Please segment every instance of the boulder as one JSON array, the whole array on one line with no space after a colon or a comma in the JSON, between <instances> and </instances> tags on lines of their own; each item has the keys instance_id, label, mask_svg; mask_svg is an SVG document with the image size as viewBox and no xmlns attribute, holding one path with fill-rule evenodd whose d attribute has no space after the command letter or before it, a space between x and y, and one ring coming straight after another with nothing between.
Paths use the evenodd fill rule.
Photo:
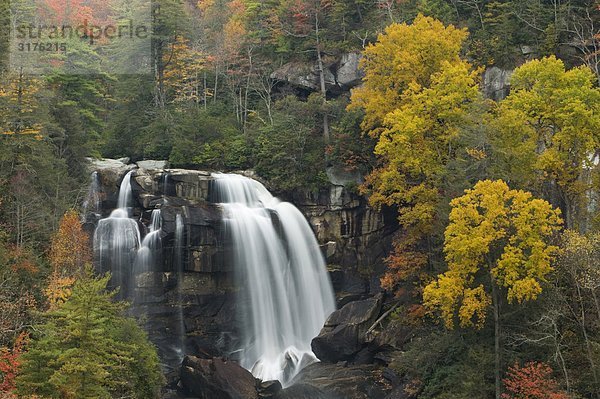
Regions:
<instances>
[{"instance_id":1,"label":"boulder","mask_svg":"<svg viewBox=\"0 0 600 399\"><path fill-rule=\"evenodd\" d=\"M101 186L105 189L116 191L118 191L119 185L123 176L130 171L138 167L134 164L128 164L129 158L115 159L98 159L88 158L89 166L89 170L98 172Z\"/></svg>"},{"instance_id":2,"label":"boulder","mask_svg":"<svg viewBox=\"0 0 600 399\"><path fill-rule=\"evenodd\" d=\"M259 384L258 387L259 396L262 398L271 398L278 394L283 388L281 383L275 379L271 381L264 381Z\"/></svg>"},{"instance_id":3,"label":"boulder","mask_svg":"<svg viewBox=\"0 0 600 399\"><path fill-rule=\"evenodd\" d=\"M351 302L331 314L320 334L312 341L311 346L314 353L320 360L333 363L345 360L350 360L365 347L367 341L366 332L378 317L381 310L383 296L380 294L375 297L360 301Z\"/></svg>"},{"instance_id":4,"label":"boulder","mask_svg":"<svg viewBox=\"0 0 600 399\"><path fill-rule=\"evenodd\" d=\"M255 379L250 372L241 367L237 363L216 358L210 359L202 359L190 356L186 356L183 361L181 368L181 380L184 390L198 398L203 399L245 399L258 398Z\"/></svg>"},{"instance_id":5,"label":"boulder","mask_svg":"<svg viewBox=\"0 0 600 399\"><path fill-rule=\"evenodd\" d=\"M307 384L300 383L294 385L279 392L272 399L343 399L331 395L324 392L318 388L314 386Z\"/></svg>"},{"instance_id":6,"label":"boulder","mask_svg":"<svg viewBox=\"0 0 600 399\"><path fill-rule=\"evenodd\" d=\"M346 53L342 55L336 70L336 80L338 85L346 89L354 87L360 84L364 75L364 71L361 70L359 64L362 57L360 53Z\"/></svg>"}]
</instances>

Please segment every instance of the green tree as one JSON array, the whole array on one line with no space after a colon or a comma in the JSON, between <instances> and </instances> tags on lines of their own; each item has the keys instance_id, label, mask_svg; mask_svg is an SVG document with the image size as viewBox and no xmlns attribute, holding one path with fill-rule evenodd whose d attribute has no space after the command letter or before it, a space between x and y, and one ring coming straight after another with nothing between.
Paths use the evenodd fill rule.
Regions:
<instances>
[{"instance_id":1,"label":"green tree","mask_svg":"<svg viewBox=\"0 0 600 399\"><path fill-rule=\"evenodd\" d=\"M486 180L478 183L464 194L451 202L450 222L445 233L445 251L448 270L425 288L423 298L425 306L431 310L439 311L447 328L453 328L457 320L461 327L482 327L491 304L493 309L495 332L495 364L496 398L500 399L500 314L501 290L506 290L506 297L509 303L520 303L536 299L542 291L542 284L553 269L551 264L558 248L549 242L561 226L560 210L554 210L548 202L535 198L528 192L510 189L503 181Z\"/></svg>"},{"instance_id":2,"label":"green tree","mask_svg":"<svg viewBox=\"0 0 600 399\"><path fill-rule=\"evenodd\" d=\"M18 392L23 395L39 395L51 397L82 398L101 398L122 397L153 398L157 397L162 380L155 348L149 344L145 335L133 320L122 316L126 304L112 300L116 293L105 290L110 276L94 277L89 267L84 276L74 284L71 296L63 303L43 315L44 322L35 328L29 348L22 358L22 371L17 382Z\"/></svg>"}]
</instances>

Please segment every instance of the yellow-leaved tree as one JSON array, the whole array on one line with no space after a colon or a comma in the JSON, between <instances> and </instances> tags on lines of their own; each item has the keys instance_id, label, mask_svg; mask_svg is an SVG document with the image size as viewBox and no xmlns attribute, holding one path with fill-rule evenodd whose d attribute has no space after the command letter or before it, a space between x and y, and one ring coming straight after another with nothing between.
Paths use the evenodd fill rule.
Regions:
<instances>
[{"instance_id":1,"label":"yellow-leaved tree","mask_svg":"<svg viewBox=\"0 0 600 399\"><path fill-rule=\"evenodd\" d=\"M488 311L493 308L495 332L495 357L496 397L500 398L500 319L499 310L501 299L505 296L509 303L519 303L536 299L542 291L542 284L553 269L551 264L559 248L551 244L554 235L560 230L562 223L560 210L554 208L545 200L534 198L531 193L520 190L511 190L505 182L485 180L479 182L462 196L454 199L451 203L450 221L445 233L445 251L448 270L425 288L423 298L426 308L439 313L447 328L453 328L457 323L462 327L473 327L480 328L484 325Z\"/></svg>"},{"instance_id":2,"label":"yellow-leaved tree","mask_svg":"<svg viewBox=\"0 0 600 399\"><path fill-rule=\"evenodd\" d=\"M52 267L52 271L50 277L45 293L51 308L53 308L58 304L65 302L71 294L73 285L77 277L83 273L86 265L91 262L91 254L88 234L83 230L78 213L74 209L66 212L61 220L58 231L54 235L52 239L49 256L49 260Z\"/></svg>"},{"instance_id":3,"label":"yellow-leaved tree","mask_svg":"<svg viewBox=\"0 0 600 399\"><path fill-rule=\"evenodd\" d=\"M429 86L433 74L440 71L444 62L455 63L460 61L459 53L468 32L464 29L458 29L451 25L447 26L434 18L418 15L412 24L391 24L379 36L377 42L368 46L364 51L361 66L365 73L363 84L352 92L352 103L350 107L359 107L365 109L365 117L362 124L363 129L373 137L378 137L387 115L398 108L403 103L401 94L413 83L423 87Z\"/></svg>"},{"instance_id":4,"label":"yellow-leaved tree","mask_svg":"<svg viewBox=\"0 0 600 399\"><path fill-rule=\"evenodd\" d=\"M441 231L442 227L435 229L442 198L451 196L446 191L461 185L452 183L448 166L460 158L469 158L465 137L472 129L485 104L479 92L479 71L458 56L467 32L420 14L412 24L392 24L379 36L378 41L365 50L362 65L365 71L364 85L353 91L351 108L359 107L364 109L363 131L378 140L375 149L378 160L377 166L367 177L361 191L369 196L370 204L376 207L384 205L398 207L398 219L402 228L395 240L394 251L387 260L388 271L382 279L382 287L399 292L400 283L415 282L416 293L420 294L423 269L428 260L427 253L432 252L428 245L441 240L430 238L435 231Z\"/></svg>"},{"instance_id":5,"label":"yellow-leaved tree","mask_svg":"<svg viewBox=\"0 0 600 399\"><path fill-rule=\"evenodd\" d=\"M507 178L524 187L534 187L556 203L560 203L563 210L567 227L572 228L577 227L585 229L587 217L582 211L586 211L589 199L584 195L592 187L593 181L590 175L598 156L600 145L600 89L595 86L595 77L591 70L584 66L566 70L563 62L553 57L531 61L516 69L511 79L511 94L498 105L496 118L492 124L496 133L495 143L497 158L494 162Z\"/></svg>"}]
</instances>

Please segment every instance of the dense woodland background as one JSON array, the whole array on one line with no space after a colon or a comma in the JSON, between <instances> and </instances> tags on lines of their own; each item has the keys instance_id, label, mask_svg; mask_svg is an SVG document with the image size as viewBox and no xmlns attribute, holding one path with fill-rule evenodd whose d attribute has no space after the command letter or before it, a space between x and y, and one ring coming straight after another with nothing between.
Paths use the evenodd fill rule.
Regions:
<instances>
[{"instance_id":1,"label":"dense woodland background","mask_svg":"<svg viewBox=\"0 0 600 399\"><path fill-rule=\"evenodd\" d=\"M413 381L420 398L500 398L559 398L600 398L600 278L598 216L600 125L600 5L595 0L203 0L197 1L153 0L152 75L112 76L95 72L92 64L88 75L29 76L7 68L8 2L2 1L0 113L0 348L0 392L13 392L16 383L22 395L33 393L50 397L119 397L130 391L139 397L153 397L162 383L151 347L137 353L147 360L132 362L130 348L146 344L142 331L122 329L122 309L102 290L107 283L82 266L89 262L88 244L73 210L80 208L89 178L85 157L168 159L172 166L216 170L254 169L279 193L302 187L319 188L328 184L325 168L333 165L364 174L366 183L354 189L369 197L372 206L397 208L401 228L381 286L413 304L398 307L391 316L418 331L417 337L393 364L397 371ZM85 361L86 345L71 353L68 341L51 338L63 323L77 323L83 304L91 301L103 310L93 314L97 324L76 331L106 329L103 339L121 343L121 360L99 354ZM325 83L325 69L348 52L363 52L364 83L354 90L332 90ZM498 103L484 98L480 90L482 70L492 66L515 70L509 96ZM314 90L301 89L271 77L274 71L290 61L316 70L321 84ZM33 366L64 351L60 372L49 377ZM47 0L48 6L58 20L75 19L64 1ZM87 396L70 390L88 375ZM97 336L71 337L92 347ZM144 370L134 369L133 364L148 364ZM113 381L107 387L101 375Z\"/></svg>"}]
</instances>

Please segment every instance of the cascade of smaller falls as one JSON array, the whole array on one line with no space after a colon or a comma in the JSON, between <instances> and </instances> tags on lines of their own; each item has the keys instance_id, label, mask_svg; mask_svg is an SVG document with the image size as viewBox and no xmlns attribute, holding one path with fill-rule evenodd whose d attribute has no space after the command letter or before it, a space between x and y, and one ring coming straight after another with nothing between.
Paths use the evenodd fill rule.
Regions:
<instances>
[{"instance_id":1,"label":"cascade of smaller falls","mask_svg":"<svg viewBox=\"0 0 600 399\"><path fill-rule=\"evenodd\" d=\"M84 219L88 214L98 215L100 211L100 182L98 172L94 171L91 175L91 179L90 184L87 195L83 203L83 215Z\"/></svg>"},{"instance_id":2,"label":"cascade of smaller falls","mask_svg":"<svg viewBox=\"0 0 600 399\"><path fill-rule=\"evenodd\" d=\"M141 243L138 223L134 220L129 218L129 208L132 196L131 185L132 170L125 175L120 185L117 208L106 218L99 221L94 234L94 253L101 271L112 271L112 285L121 287L120 295L124 297L131 288L132 280L132 273L138 249Z\"/></svg>"},{"instance_id":3,"label":"cascade of smaller falls","mask_svg":"<svg viewBox=\"0 0 600 399\"><path fill-rule=\"evenodd\" d=\"M234 264L238 279L244 289L240 302L244 319L244 346L241 350L241 365L263 380L280 380L285 387L303 367L317 360L311 349L311 340L318 335L329 314L335 310L334 295L319 246L309 225L299 210L289 203L281 202L270 194L261 183L242 176L226 174L213 174L216 180L214 196L224 209L224 221L226 232L232 241Z\"/></svg>"},{"instance_id":4,"label":"cascade of smaller falls","mask_svg":"<svg viewBox=\"0 0 600 399\"><path fill-rule=\"evenodd\" d=\"M162 226L161 209L153 209L151 216L151 220L148 231L141 243L140 247L137 252L135 266L135 274L143 273L153 270L156 262L162 249L162 244L160 235Z\"/></svg>"}]
</instances>

